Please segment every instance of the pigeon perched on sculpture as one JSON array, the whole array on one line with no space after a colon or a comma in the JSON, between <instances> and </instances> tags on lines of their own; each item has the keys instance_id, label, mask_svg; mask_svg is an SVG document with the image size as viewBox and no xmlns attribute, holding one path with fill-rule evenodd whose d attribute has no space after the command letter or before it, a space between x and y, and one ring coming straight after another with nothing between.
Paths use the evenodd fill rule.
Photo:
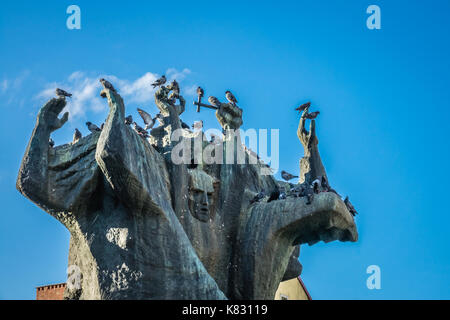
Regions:
<instances>
[{"instance_id":1,"label":"pigeon perched on sculpture","mask_svg":"<svg viewBox=\"0 0 450 320\"><path fill-rule=\"evenodd\" d=\"M312 102L308 102L306 103L305 103L301 105L295 109L296 111L303 112L303 111L308 109L310 107L311 103Z\"/></svg>"},{"instance_id":2,"label":"pigeon perched on sculpture","mask_svg":"<svg viewBox=\"0 0 450 320\"><path fill-rule=\"evenodd\" d=\"M298 176L296 176L287 172L283 170L282 169L281 174L282 178L286 181L289 181L295 178L298 178Z\"/></svg>"},{"instance_id":3,"label":"pigeon perched on sculpture","mask_svg":"<svg viewBox=\"0 0 450 320\"><path fill-rule=\"evenodd\" d=\"M153 88L159 87L165 84L167 80L165 76L166 75L162 75L162 77L158 78L156 81L151 84Z\"/></svg>"},{"instance_id":4,"label":"pigeon perched on sculpture","mask_svg":"<svg viewBox=\"0 0 450 320\"><path fill-rule=\"evenodd\" d=\"M144 130L146 131L152 129L155 123L156 118L152 118L150 114L143 110L139 108L137 108L137 110L142 119L143 119L145 126Z\"/></svg>"},{"instance_id":5,"label":"pigeon perched on sculpture","mask_svg":"<svg viewBox=\"0 0 450 320\"><path fill-rule=\"evenodd\" d=\"M125 119L125 124L127 125L131 125L133 123L133 119L132 115L128 115Z\"/></svg>"},{"instance_id":6,"label":"pigeon perched on sculpture","mask_svg":"<svg viewBox=\"0 0 450 320\"><path fill-rule=\"evenodd\" d=\"M68 97L72 97L72 94L67 92L66 91L59 88L56 88L55 92L57 96L57 97L62 98Z\"/></svg>"},{"instance_id":7,"label":"pigeon perched on sculpture","mask_svg":"<svg viewBox=\"0 0 450 320\"><path fill-rule=\"evenodd\" d=\"M99 80L99 81L102 85L104 89L106 89L110 90L114 92L116 92L116 90L112 84L110 82L103 78L102 78L100 79Z\"/></svg>"},{"instance_id":8,"label":"pigeon perched on sculpture","mask_svg":"<svg viewBox=\"0 0 450 320\"><path fill-rule=\"evenodd\" d=\"M101 131L101 129L96 125L91 122L86 122L86 125L88 129L91 133L93 133Z\"/></svg>"},{"instance_id":9,"label":"pigeon perched on sculpture","mask_svg":"<svg viewBox=\"0 0 450 320\"><path fill-rule=\"evenodd\" d=\"M82 135L80 131L76 128L74 132L73 137L72 144L76 144L82 137Z\"/></svg>"},{"instance_id":10,"label":"pigeon perched on sculpture","mask_svg":"<svg viewBox=\"0 0 450 320\"><path fill-rule=\"evenodd\" d=\"M233 94L229 91L227 91L225 92L226 96L226 99L231 103L234 105L236 105L238 101L237 100Z\"/></svg>"}]
</instances>

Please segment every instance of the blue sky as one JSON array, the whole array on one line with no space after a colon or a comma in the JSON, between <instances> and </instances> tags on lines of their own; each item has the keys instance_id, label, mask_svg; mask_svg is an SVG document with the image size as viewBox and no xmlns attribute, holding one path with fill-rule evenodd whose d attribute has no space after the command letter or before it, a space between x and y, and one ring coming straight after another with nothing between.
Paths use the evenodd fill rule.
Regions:
<instances>
[{"instance_id":1,"label":"blue sky","mask_svg":"<svg viewBox=\"0 0 450 320\"><path fill-rule=\"evenodd\" d=\"M188 102L192 100L191 91L197 85L204 86L207 95L222 97L225 90L232 89L244 111L244 128L280 128L280 168L296 173L303 150L296 136L298 116L293 109L300 103L310 100L321 113L317 125L321 154L332 185L342 194L348 194L360 213L356 218L360 238L357 243L320 243L311 247L302 246L303 279L314 299L450 299L450 256L448 230L450 215L447 192L449 149L448 123L450 112L449 22L450 3L444 0L431 2L417 1L240 1L214 2L162 1L130 2L110 1L43 2L19 1L2 3L0 14L0 106L3 115L0 119L0 190L3 210L0 219L0 299L35 299L35 286L65 281L69 235L63 226L18 193L15 187L16 175L39 109L45 100L48 88L59 85L76 91L80 100L73 100L71 121L53 136L58 145L70 141L75 126L88 134L83 122L90 121L100 124L107 116L106 102L93 100L99 94L92 80L101 75L111 76L123 89L125 101L130 112L141 106L154 114L156 107L146 95L142 83L156 75L167 73L178 78ZM203 111L199 114L190 105L182 117L187 124L202 118L206 127L218 127L213 112ZM73 3L81 7L82 30L68 30L66 8ZM366 267L377 264L381 269L381 290L367 290ZM366 9L371 3L381 7L381 30L368 30Z\"/></svg>"}]
</instances>

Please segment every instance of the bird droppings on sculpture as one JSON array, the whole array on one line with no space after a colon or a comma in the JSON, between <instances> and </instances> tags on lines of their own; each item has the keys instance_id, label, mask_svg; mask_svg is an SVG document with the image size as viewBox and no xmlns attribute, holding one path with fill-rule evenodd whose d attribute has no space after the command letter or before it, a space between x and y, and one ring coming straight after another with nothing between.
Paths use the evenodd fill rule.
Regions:
<instances>
[{"instance_id":1,"label":"bird droppings on sculpture","mask_svg":"<svg viewBox=\"0 0 450 320\"><path fill-rule=\"evenodd\" d=\"M314 120L319 113L309 113L310 102L297 109L302 113L297 134L304 148L304 156L300 162L300 173L297 185L289 182L297 176L282 172L283 181L277 181L273 175L262 174L267 167L257 154L240 143L228 144L241 140L229 132L241 128L243 111L233 93L226 91L227 104L212 96L203 104L204 90L198 86L197 112L202 107L214 110L224 133L222 137L212 134L210 142L203 131L203 122L199 121L192 128L181 121L180 116L185 110L185 101L180 92L179 85L175 80L165 87L167 79L163 76L150 85L156 88L155 101L160 113L154 118L144 110L138 109L146 127L142 127L129 116L125 117L125 106L122 98L110 82L100 78L103 88L100 95L108 100L109 114L101 128L86 122L91 134L83 137L77 128L72 143L56 146L50 136L52 132L62 127L69 117L67 113L58 118L70 94L60 89L56 91L58 97L50 100L41 108L18 174L17 187L20 192L62 223L71 233L68 264L80 272L80 286L66 286L65 299L272 299L281 280L297 277L302 271L297 259L299 245L326 241L356 241L358 236L353 216L357 213L347 197L345 203L330 185L319 154ZM245 163L211 162L205 160L205 150L220 160L228 153L245 155ZM192 154L179 145L194 146ZM310 131L305 129L306 119L311 119ZM174 156L180 156L184 161L180 163L174 161Z\"/></svg>"}]
</instances>

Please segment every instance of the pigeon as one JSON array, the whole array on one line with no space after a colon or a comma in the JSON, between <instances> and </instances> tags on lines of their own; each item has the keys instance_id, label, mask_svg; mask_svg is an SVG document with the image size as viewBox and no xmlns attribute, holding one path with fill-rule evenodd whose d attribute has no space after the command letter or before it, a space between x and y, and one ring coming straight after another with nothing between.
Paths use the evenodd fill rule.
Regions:
<instances>
[{"instance_id":1,"label":"pigeon","mask_svg":"<svg viewBox=\"0 0 450 320\"><path fill-rule=\"evenodd\" d=\"M72 144L74 144L78 142L82 137L82 135L80 131L76 128L74 133L73 138Z\"/></svg>"},{"instance_id":2,"label":"pigeon","mask_svg":"<svg viewBox=\"0 0 450 320\"><path fill-rule=\"evenodd\" d=\"M192 126L193 129L201 130L203 127L203 121L201 120L199 121L195 121L193 125Z\"/></svg>"},{"instance_id":3,"label":"pigeon","mask_svg":"<svg viewBox=\"0 0 450 320\"><path fill-rule=\"evenodd\" d=\"M278 200L280 196L280 192L277 188L276 190L272 192L268 200L266 201L268 202L275 201L273 200Z\"/></svg>"},{"instance_id":4,"label":"pigeon","mask_svg":"<svg viewBox=\"0 0 450 320\"><path fill-rule=\"evenodd\" d=\"M103 85L104 89L108 89L114 92L116 92L116 91L112 84L108 81L103 78L99 79L99 80L102 85Z\"/></svg>"},{"instance_id":5,"label":"pigeon","mask_svg":"<svg viewBox=\"0 0 450 320\"><path fill-rule=\"evenodd\" d=\"M329 191L330 187L328 183L327 178L324 176L322 176L321 179L321 185L324 191L327 192Z\"/></svg>"},{"instance_id":6,"label":"pigeon","mask_svg":"<svg viewBox=\"0 0 450 320\"><path fill-rule=\"evenodd\" d=\"M56 88L55 93L56 91L56 94L59 98L70 97L73 95L69 93L64 90L60 89L61 88Z\"/></svg>"},{"instance_id":7,"label":"pigeon","mask_svg":"<svg viewBox=\"0 0 450 320\"><path fill-rule=\"evenodd\" d=\"M225 92L226 96L226 99L235 106L237 102L238 102L234 95L229 91L227 91Z\"/></svg>"},{"instance_id":8,"label":"pigeon","mask_svg":"<svg viewBox=\"0 0 450 320\"><path fill-rule=\"evenodd\" d=\"M208 99L208 101L211 105L216 107L219 108L221 104L219 100L215 97L214 96L210 96Z\"/></svg>"},{"instance_id":9,"label":"pigeon","mask_svg":"<svg viewBox=\"0 0 450 320\"><path fill-rule=\"evenodd\" d=\"M312 203L314 196L314 191L310 186L306 184L306 186L303 186L303 188L301 196L306 196L307 198L306 204L308 205Z\"/></svg>"},{"instance_id":10,"label":"pigeon","mask_svg":"<svg viewBox=\"0 0 450 320\"><path fill-rule=\"evenodd\" d=\"M162 114L161 113L157 113L154 119L155 120L159 120L157 121L161 124L159 125L164 125L164 118Z\"/></svg>"},{"instance_id":11,"label":"pigeon","mask_svg":"<svg viewBox=\"0 0 450 320\"><path fill-rule=\"evenodd\" d=\"M345 204L350 213L354 216L357 214L358 214L354 207L351 203L348 196L347 196L344 201Z\"/></svg>"},{"instance_id":12,"label":"pigeon","mask_svg":"<svg viewBox=\"0 0 450 320\"><path fill-rule=\"evenodd\" d=\"M313 181L311 186L313 189L314 193L318 194L320 191L321 184L319 179L317 179Z\"/></svg>"},{"instance_id":13,"label":"pigeon","mask_svg":"<svg viewBox=\"0 0 450 320\"><path fill-rule=\"evenodd\" d=\"M286 181L293 180L291 179L298 178L298 176L295 176L283 170L282 169L281 174L282 178Z\"/></svg>"},{"instance_id":14,"label":"pigeon","mask_svg":"<svg viewBox=\"0 0 450 320\"><path fill-rule=\"evenodd\" d=\"M133 121L132 115L128 115L125 119L125 123L126 125L130 125L134 122Z\"/></svg>"},{"instance_id":15,"label":"pigeon","mask_svg":"<svg viewBox=\"0 0 450 320\"><path fill-rule=\"evenodd\" d=\"M136 122L133 122L134 128L135 131L141 136L145 138L148 137L148 132L137 124Z\"/></svg>"},{"instance_id":16,"label":"pigeon","mask_svg":"<svg viewBox=\"0 0 450 320\"><path fill-rule=\"evenodd\" d=\"M200 101L204 95L204 90L199 86L197 89L198 101Z\"/></svg>"},{"instance_id":17,"label":"pigeon","mask_svg":"<svg viewBox=\"0 0 450 320\"><path fill-rule=\"evenodd\" d=\"M153 88L155 88L159 86L161 86L165 84L167 80L164 74L162 77L158 79L153 83L152 84Z\"/></svg>"},{"instance_id":18,"label":"pigeon","mask_svg":"<svg viewBox=\"0 0 450 320\"><path fill-rule=\"evenodd\" d=\"M307 113L305 114L305 118L310 119L311 119L311 120L316 118L320 113L319 111L315 111L317 112Z\"/></svg>"},{"instance_id":19,"label":"pigeon","mask_svg":"<svg viewBox=\"0 0 450 320\"><path fill-rule=\"evenodd\" d=\"M87 128L88 126L89 131L93 133L101 131L101 129L96 125L90 122L86 122Z\"/></svg>"},{"instance_id":20,"label":"pigeon","mask_svg":"<svg viewBox=\"0 0 450 320\"><path fill-rule=\"evenodd\" d=\"M180 120L181 126L184 130L185 129L189 130L190 128L190 126L184 122Z\"/></svg>"},{"instance_id":21,"label":"pigeon","mask_svg":"<svg viewBox=\"0 0 450 320\"><path fill-rule=\"evenodd\" d=\"M187 165L187 168L190 169L196 169L198 166L198 164L196 164L194 159L192 157L191 160L190 164Z\"/></svg>"},{"instance_id":22,"label":"pigeon","mask_svg":"<svg viewBox=\"0 0 450 320\"><path fill-rule=\"evenodd\" d=\"M298 108L294 109L300 112L304 111L305 110L309 109L309 108L311 104L311 102L306 102L308 103L305 103L301 105Z\"/></svg>"},{"instance_id":23,"label":"pigeon","mask_svg":"<svg viewBox=\"0 0 450 320\"><path fill-rule=\"evenodd\" d=\"M54 147L55 143L50 137L49 139L49 145L52 149Z\"/></svg>"},{"instance_id":24,"label":"pigeon","mask_svg":"<svg viewBox=\"0 0 450 320\"><path fill-rule=\"evenodd\" d=\"M290 189L290 195L291 195L295 197L300 197L302 194L304 190L302 186L298 185Z\"/></svg>"},{"instance_id":25,"label":"pigeon","mask_svg":"<svg viewBox=\"0 0 450 320\"><path fill-rule=\"evenodd\" d=\"M155 119L152 118L150 114L141 109L137 108L138 113L139 113L143 120L146 126L145 127L145 131L152 129L155 123Z\"/></svg>"},{"instance_id":26,"label":"pigeon","mask_svg":"<svg viewBox=\"0 0 450 320\"><path fill-rule=\"evenodd\" d=\"M178 82L175 80L173 80L170 85L170 89L174 92L176 96L179 96L180 92L180 90Z\"/></svg>"},{"instance_id":27,"label":"pigeon","mask_svg":"<svg viewBox=\"0 0 450 320\"><path fill-rule=\"evenodd\" d=\"M264 198L265 196L265 191L263 188L262 191L255 195L255 197L249 202L252 204L256 202L258 202Z\"/></svg>"}]
</instances>

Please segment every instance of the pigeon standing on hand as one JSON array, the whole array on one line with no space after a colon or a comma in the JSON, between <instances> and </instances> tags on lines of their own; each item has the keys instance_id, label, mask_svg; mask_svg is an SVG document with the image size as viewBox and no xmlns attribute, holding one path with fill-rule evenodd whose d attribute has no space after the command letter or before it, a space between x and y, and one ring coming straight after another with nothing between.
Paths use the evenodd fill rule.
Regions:
<instances>
[{"instance_id":1,"label":"pigeon standing on hand","mask_svg":"<svg viewBox=\"0 0 450 320\"><path fill-rule=\"evenodd\" d=\"M73 138L72 144L74 144L78 142L82 137L82 135L80 131L76 128L74 133Z\"/></svg>"},{"instance_id":2,"label":"pigeon standing on hand","mask_svg":"<svg viewBox=\"0 0 450 320\"><path fill-rule=\"evenodd\" d=\"M171 89L176 96L178 97L180 94L180 88L178 82L174 79L171 83L169 89Z\"/></svg>"},{"instance_id":3,"label":"pigeon standing on hand","mask_svg":"<svg viewBox=\"0 0 450 320\"><path fill-rule=\"evenodd\" d=\"M152 129L155 123L155 119L152 118L150 114L141 109L137 108L138 113L139 113L143 120L146 126L145 125L145 129L146 131Z\"/></svg>"},{"instance_id":4,"label":"pigeon standing on hand","mask_svg":"<svg viewBox=\"0 0 450 320\"><path fill-rule=\"evenodd\" d=\"M309 109L309 108L311 104L311 102L306 102L308 103L305 103L301 105L298 108L294 109L300 112L304 111L305 110Z\"/></svg>"},{"instance_id":5,"label":"pigeon standing on hand","mask_svg":"<svg viewBox=\"0 0 450 320\"><path fill-rule=\"evenodd\" d=\"M319 111L315 111L317 112L307 113L305 114L305 118L310 119L312 120L316 118L320 113Z\"/></svg>"},{"instance_id":6,"label":"pigeon standing on hand","mask_svg":"<svg viewBox=\"0 0 450 320\"><path fill-rule=\"evenodd\" d=\"M293 180L291 179L298 178L298 176L295 176L283 170L282 169L281 174L282 178L286 181Z\"/></svg>"},{"instance_id":7,"label":"pigeon standing on hand","mask_svg":"<svg viewBox=\"0 0 450 320\"><path fill-rule=\"evenodd\" d=\"M102 85L103 85L104 89L108 89L114 92L116 92L116 91L112 84L108 81L103 78L99 79L99 80Z\"/></svg>"},{"instance_id":8,"label":"pigeon standing on hand","mask_svg":"<svg viewBox=\"0 0 450 320\"><path fill-rule=\"evenodd\" d=\"M56 88L55 92L59 99L60 98L70 97L73 95L69 93L64 90L60 89L61 88Z\"/></svg>"},{"instance_id":9,"label":"pigeon standing on hand","mask_svg":"<svg viewBox=\"0 0 450 320\"><path fill-rule=\"evenodd\" d=\"M101 129L96 125L90 122L86 122L87 127L91 133L93 133L101 131Z\"/></svg>"},{"instance_id":10,"label":"pigeon standing on hand","mask_svg":"<svg viewBox=\"0 0 450 320\"><path fill-rule=\"evenodd\" d=\"M164 74L162 77L158 79L153 83L152 84L153 88L155 88L159 86L161 86L165 84L167 80Z\"/></svg>"},{"instance_id":11,"label":"pigeon standing on hand","mask_svg":"<svg viewBox=\"0 0 450 320\"><path fill-rule=\"evenodd\" d=\"M226 99L231 103L234 105L236 105L238 101L237 100L233 94L229 91L227 91L225 92L226 96Z\"/></svg>"}]
</instances>

